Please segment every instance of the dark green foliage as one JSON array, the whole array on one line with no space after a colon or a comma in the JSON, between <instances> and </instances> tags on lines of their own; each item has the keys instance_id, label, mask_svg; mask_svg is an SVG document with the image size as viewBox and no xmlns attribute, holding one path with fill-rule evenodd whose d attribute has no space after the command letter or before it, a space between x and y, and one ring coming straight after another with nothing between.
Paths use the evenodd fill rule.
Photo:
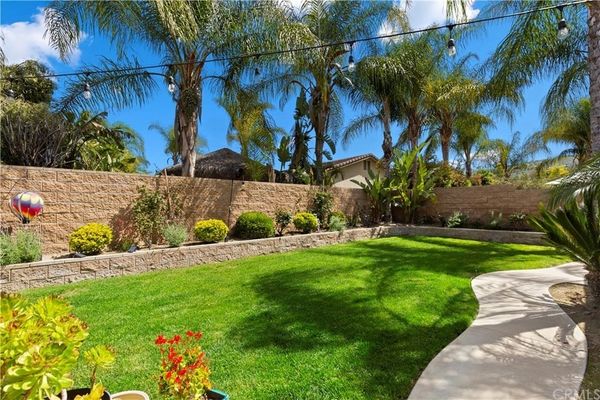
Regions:
<instances>
[{"instance_id":1,"label":"dark green foliage","mask_svg":"<svg viewBox=\"0 0 600 400\"><path fill-rule=\"evenodd\" d=\"M27 60L19 64L4 66L0 66L0 71L3 78L8 80L0 83L2 86L2 95L7 96L12 89L14 98L31 103L42 103L49 104L55 89L55 84L51 79L41 77L50 73L50 71L46 66L35 60Z\"/></svg>"},{"instance_id":2,"label":"dark green foliage","mask_svg":"<svg viewBox=\"0 0 600 400\"><path fill-rule=\"evenodd\" d=\"M460 171L448 165L442 165L435 169L435 172L433 173L433 177L436 187L453 187L470 186L470 183L466 176Z\"/></svg>"},{"instance_id":3,"label":"dark green foliage","mask_svg":"<svg viewBox=\"0 0 600 400\"><path fill-rule=\"evenodd\" d=\"M274 236L274 222L269 216L264 213L256 211L243 212L238 218L235 227L235 236L242 239L252 239L265 238Z\"/></svg>"},{"instance_id":4,"label":"dark green foliage","mask_svg":"<svg viewBox=\"0 0 600 400\"><path fill-rule=\"evenodd\" d=\"M310 210L318 219L323 226L326 228L332 211L333 205L333 195L326 191L317 191L313 197L311 206Z\"/></svg>"},{"instance_id":5,"label":"dark green foliage","mask_svg":"<svg viewBox=\"0 0 600 400\"><path fill-rule=\"evenodd\" d=\"M157 189L149 189L141 186L138 190L139 195L132 205L133 216L137 231L147 246L151 246L159 240L162 235L162 231L166 222L167 204L161 192Z\"/></svg>"},{"instance_id":6,"label":"dark green foliage","mask_svg":"<svg viewBox=\"0 0 600 400\"><path fill-rule=\"evenodd\" d=\"M281 210L277 210L275 216L275 221L277 230L277 234L281 236L286 228L287 228L292 221L293 216L292 215L289 211Z\"/></svg>"}]
</instances>

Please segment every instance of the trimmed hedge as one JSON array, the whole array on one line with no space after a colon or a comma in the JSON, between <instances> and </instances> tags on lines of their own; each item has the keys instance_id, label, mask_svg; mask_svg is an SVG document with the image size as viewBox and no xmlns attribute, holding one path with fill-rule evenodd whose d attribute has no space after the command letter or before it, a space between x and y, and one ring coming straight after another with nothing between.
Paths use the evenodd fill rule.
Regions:
<instances>
[{"instance_id":1,"label":"trimmed hedge","mask_svg":"<svg viewBox=\"0 0 600 400\"><path fill-rule=\"evenodd\" d=\"M89 223L78 228L69 235L69 248L74 251L87 255L93 255L101 253L108 245L112 241L113 233L111 228L105 224L95 223Z\"/></svg>"},{"instance_id":2,"label":"trimmed hedge","mask_svg":"<svg viewBox=\"0 0 600 400\"><path fill-rule=\"evenodd\" d=\"M227 225L221 220L217 219L210 219L208 220L202 220L197 222L195 226L194 231L196 238L200 241L208 243L213 243L223 241L226 237L229 232Z\"/></svg>"},{"instance_id":3,"label":"trimmed hedge","mask_svg":"<svg viewBox=\"0 0 600 400\"><path fill-rule=\"evenodd\" d=\"M242 239L254 239L272 237L275 233L273 220L263 212L253 211L242 213L238 218L235 227L235 236Z\"/></svg>"},{"instance_id":4,"label":"trimmed hedge","mask_svg":"<svg viewBox=\"0 0 600 400\"><path fill-rule=\"evenodd\" d=\"M306 212L300 212L295 215L293 219L293 223L296 228L304 233L310 233L316 231L319 227L319 220L314 214Z\"/></svg>"}]
</instances>

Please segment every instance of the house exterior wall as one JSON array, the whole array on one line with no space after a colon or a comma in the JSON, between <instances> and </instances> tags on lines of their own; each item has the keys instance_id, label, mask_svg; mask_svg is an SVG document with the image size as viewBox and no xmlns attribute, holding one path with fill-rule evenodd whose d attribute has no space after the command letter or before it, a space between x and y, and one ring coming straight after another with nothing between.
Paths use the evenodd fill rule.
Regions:
<instances>
[{"instance_id":1,"label":"house exterior wall","mask_svg":"<svg viewBox=\"0 0 600 400\"><path fill-rule=\"evenodd\" d=\"M352 178L359 175L367 178L369 177L368 170L365 170L363 161L359 161L359 162L337 169L341 172L337 175L336 174L334 181L335 183ZM377 174L381 173L381 171L377 164L377 160L374 159L365 160L370 163L370 169Z\"/></svg>"}]
</instances>

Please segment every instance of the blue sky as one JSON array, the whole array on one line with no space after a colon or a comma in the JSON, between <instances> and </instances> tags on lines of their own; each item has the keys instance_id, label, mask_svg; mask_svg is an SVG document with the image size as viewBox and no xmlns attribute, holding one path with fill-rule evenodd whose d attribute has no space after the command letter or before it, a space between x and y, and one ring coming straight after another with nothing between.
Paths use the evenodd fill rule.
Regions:
<instances>
[{"instance_id":1,"label":"blue sky","mask_svg":"<svg viewBox=\"0 0 600 400\"><path fill-rule=\"evenodd\" d=\"M34 58L44 62L55 72L72 72L83 64L93 64L102 56L112 57L115 53L106 37L87 35L81 43L69 64L62 63L43 37L44 30L41 12L47 1L0 1L0 22L5 38L3 46L9 63L21 62L25 59ZM165 88L157 91L143 106L120 110L109 110L109 120L125 122L141 134L145 141L146 155L150 163L149 171L160 169L170 163L164 152L164 143L158 133L148 129L149 124L158 123L167 127L172 126L175 106ZM512 128L506 121L497 121L496 128L489 131L492 138L510 138L512 132L518 130L526 137L540 128L539 107L553 77L548 78L525 90L526 107L517 114ZM201 133L208 140L208 150L212 151L227 146L226 133L229 122L228 115L215 103L215 94L205 88ZM458 42L459 52L474 52L482 61L487 58L508 31L509 22L492 24L482 33L471 39ZM409 15L413 26L421 27L434 23L443 23L443 0L413 0ZM381 156L381 135L378 131L357 139L345 147L339 145L334 158L340 158L370 152ZM293 100L282 111L278 107L278 98L271 101L277 106L271 113L277 124L289 131L293 124ZM160 57L146 49L143 43L132 43L128 53L137 56L143 64L160 63ZM345 109L345 121L349 121L359 113L346 104ZM474 17L483 5L482 1L477 1L471 6L470 15ZM394 131L394 139L399 134L399 128ZM237 149L237 144L231 144L232 149Z\"/></svg>"}]
</instances>

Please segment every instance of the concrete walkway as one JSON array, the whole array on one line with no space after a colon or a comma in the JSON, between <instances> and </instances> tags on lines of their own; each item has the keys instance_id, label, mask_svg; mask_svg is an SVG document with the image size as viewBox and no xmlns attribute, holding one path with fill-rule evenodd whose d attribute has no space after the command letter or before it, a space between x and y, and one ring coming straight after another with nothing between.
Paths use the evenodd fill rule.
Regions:
<instances>
[{"instance_id":1,"label":"concrete walkway","mask_svg":"<svg viewBox=\"0 0 600 400\"><path fill-rule=\"evenodd\" d=\"M496 272L478 276L471 283L480 304L479 314L471 326L437 355L425 369L409 396L409 400L464 400L553 399L558 400L575 399L586 368L587 356L587 343L583 333L553 300L547 288L557 283L566 282L583 283L584 270L581 264L571 263L557 267L545 269Z\"/></svg>"}]
</instances>

